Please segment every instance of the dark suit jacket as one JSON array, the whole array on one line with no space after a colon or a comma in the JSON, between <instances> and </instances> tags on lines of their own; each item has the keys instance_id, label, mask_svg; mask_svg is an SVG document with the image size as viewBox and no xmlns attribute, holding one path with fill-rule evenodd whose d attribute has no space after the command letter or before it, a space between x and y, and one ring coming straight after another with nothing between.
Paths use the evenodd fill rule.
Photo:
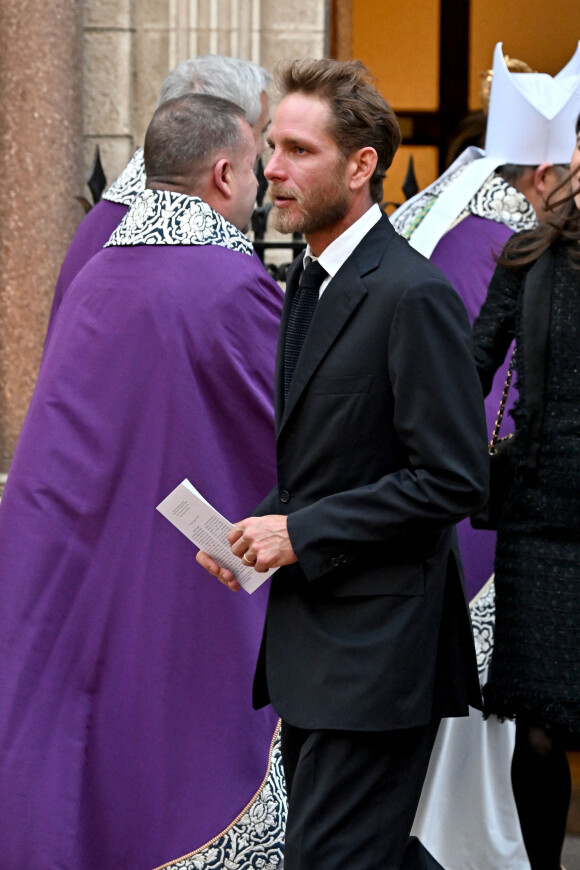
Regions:
<instances>
[{"instance_id":1,"label":"dark suit jacket","mask_svg":"<svg viewBox=\"0 0 580 870\"><path fill-rule=\"evenodd\" d=\"M474 365L469 322L461 300L439 271L400 238L384 216L369 232L330 283L319 302L285 402L283 396L283 347L289 310L303 264L300 256L289 271L277 358L276 393L278 485L254 513L289 513L288 530L299 563L279 569L272 579L264 636L254 686L254 706L271 701L278 715L294 726L311 729L388 730L425 724L434 716L466 715L468 703L478 707L480 697L470 619L456 551L454 524L485 502L488 471L487 442L482 393Z\"/></svg>"}]
</instances>

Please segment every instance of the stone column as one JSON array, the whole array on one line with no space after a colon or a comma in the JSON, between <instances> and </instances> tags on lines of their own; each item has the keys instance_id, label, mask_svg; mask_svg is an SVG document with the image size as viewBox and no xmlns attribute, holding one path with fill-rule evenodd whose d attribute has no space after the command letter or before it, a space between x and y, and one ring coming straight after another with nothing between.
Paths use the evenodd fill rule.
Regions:
<instances>
[{"instance_id":1,"label":"stone column","mask_svg":"<svg viewBox=\"0 0 580 870\"><path fill-rule=\"evenodd\" d=\"M69 0L0 0L0 192L0 474L7 472L34 385L41 356L48 314L57 275L71 237L84 212L74 197L83 191L82 149L82 1Z\"/></svg>"},{"instance_id":2,"label":"stone column","mask_svg":"<svg viewBox=\"0 0 580 870\"><path fill-rule=\"evenodd\" d=\"M112 183L125 166L135 150L133 123L132 119L135 87L137 77L134 70L135 8L134 0L84 0L84 155L87 175L94 159L95 146L98 145L108 185Z\"/></svg>"},{"instance_id":3,"label":"stone column","mask_svg":"<svg viewBox=\"0 0 580 870\"><path fill-rule=\"evenodd\" d=\"M189 57L216 53L249 59L260 64L261 0L139 0L135 7L135 47L133 128L136 144L142 144L146 128L156 105L161 83L170 70ZM103 0L86 0L92 5Z\"/></svg>"},{"instance_id":4,"label":"stone column","mask_svg":"<svg viewBox=\"0 0 580 870\"><path fill-rule=\"evenodd\" d=\"M280 4L274 0L261 0L261 31L260 35L261 45L261 63L268 69L272 70L278 60L288 60L298 58L319 58L327 55L327 3L321 0L305 3L301 0L288 0L283 5L284 13L280 15Z\"/></svg>"},{"instance_id":5,"label":"stone column","mask_svg":"<svg viewBox=\"0 0 580 870\"><path fill-rule=\"evenodd\" d=\"M136 145L143 145L146 130L156 107L162 82L171 69L181 60L188 56L185 51L173 58L172 46L177 40L180 44L184 41L183 28L179 30L180 13L186 15L187 9L183 10L183 0L139 0L135 7L134 98L132 125Z\"/></svg>"},{"instance_id":6,"label":"stone column","mask_svg":"<svg viewBox=\"0 0 580 870\"><path fill-rule=\"evenodd\" d=\"M280 3L276 0L261 0L260 39L260 63L268 70L273 71L278 61L287 61L300 58L321 58L328 55L328 23L329 11L328 0L313 0L307 4L300 0L288 0L284 5L284 14L280 16ZM289 264L294 257L289 249L270 249L267 254L267 262L280 266ZM289 242L289 236L278 232L269 224L265 238L271 242ZM276 94L274 90L271 102L271 112L276 107Z\"/></svg>"}]
</instances>

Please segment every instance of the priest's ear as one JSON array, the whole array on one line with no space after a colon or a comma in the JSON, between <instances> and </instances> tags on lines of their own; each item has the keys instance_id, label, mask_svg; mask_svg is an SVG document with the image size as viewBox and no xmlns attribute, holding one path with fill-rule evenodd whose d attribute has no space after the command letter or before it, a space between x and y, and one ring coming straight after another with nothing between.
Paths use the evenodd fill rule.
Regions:
<instances>
[{"instance_id":1,"label":"priest's ear","mask_svg":"<svg viewBox=\"0 0 580 870\"><path fill-rule=\"evenodd\" d=\"M219 159L216 163L213 169L213 182L217 190L224 198L229 199L232 197L232 178L233 172L231 163L225 157Z\"/></svg>"}]
</instances>

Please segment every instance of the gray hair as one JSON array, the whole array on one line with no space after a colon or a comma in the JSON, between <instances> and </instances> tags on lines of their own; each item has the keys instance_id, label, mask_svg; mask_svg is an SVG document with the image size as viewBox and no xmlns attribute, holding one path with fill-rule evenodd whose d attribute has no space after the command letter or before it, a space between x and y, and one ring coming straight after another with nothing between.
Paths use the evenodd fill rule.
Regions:
<instances>
[{"instance_id":1,"label":"gray hair","mask_svg":"<svg viewBox=\"0 0 580 870\"><path fill-rule=\"evenodd\" d=\"M262 111L260 99L262 93L271 82L271 76L264 68L250 61L221 55L205 55L182 61L165 79L161 87L158 105L189 93L200 93L223 97L241 106L250 125L254 125L258 120Z\"/></svg>"},{"instance_id":2,"label":"gray hair","mask_svg":"<svg viewBox=\"0 0 580 870\"><path fill-rule=\"evenodd\" d=\"M243 109L230 101L216 96L189 93L176 99L167 101L157 108L147 130L144 145L144 155L145 169L148 181L174 181L180 177L187 176L201 177L218 151L225 149L236 149L242 146L243 140L240 119L244 119Z\"/></svg>"}]
</instances>

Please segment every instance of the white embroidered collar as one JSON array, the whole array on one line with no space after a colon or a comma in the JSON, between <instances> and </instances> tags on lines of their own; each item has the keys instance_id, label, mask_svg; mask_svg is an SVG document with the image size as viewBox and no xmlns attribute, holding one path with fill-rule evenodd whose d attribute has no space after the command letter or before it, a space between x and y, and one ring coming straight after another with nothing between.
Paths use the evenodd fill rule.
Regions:
<instances>
[{"instance_id":1,"label":"white embroidered collar","mask_svg":"<svg viewBox=\"0 0 580 870\"><path fill-rule=\"evenodd\" d=\"M508 183L494 171L467 204L448 230L459 223L469 214L504 224L515 231L531 229L537 225L537 219L533 207L521 192ZM452 184L457 182L458 178L470 164L466 163L453 172L440 178L411 206L403 212L401 216L392 220L393 225L399 234L410 239L439 196Z\"/></svg>"},{"instance_id":2,"label":"white embroidered collar","mask_svg":"<svg viewBox=\"0 0 580 870\"><path fill-rule=\"evenodd\" d=\"M146 179L143 149L139 148L123 171L104 194L102 198L109 201L123 205L131 206L135 197L145 190Z\"/></svg>"},{"instance_id":3,"label":"white embroidered collar","mask_svg":"<svg viewBox=\"0 0 580 870\"><path fill-rule=\"evenodd\" d=\"M505 224L515 232L532 229L537 225L537 218L532 205L522 193L494 172L488 178L467 205L467 211L477 216Z\"/></svg>"},{"instance_id":4,"label":"white embroidered collar","mask_svg":"<svg viewBox=\"0 0 580 870\"><path fill-rule=\"evenodd\" d=\"M468 163L459 167L453 172L443 175L418 196L416 200L399 214L395 212L391 218L391 222L398 233L409 240L437 200L440 195L453 183L458 179Z\"/></svg>"},{"instance_id":5,"label":"white embroidered collar","mask_svg":"<svg viewBox=\"0 0 580 870\"><path fill-rule=\"evenodd\" d=\"M254 248L248 238L201 199L176 192L147 189L135 197L133 204L104 247L121 246L152 245L216 245L244 253L251 256Z\"/></svg>"}]
</instances>

